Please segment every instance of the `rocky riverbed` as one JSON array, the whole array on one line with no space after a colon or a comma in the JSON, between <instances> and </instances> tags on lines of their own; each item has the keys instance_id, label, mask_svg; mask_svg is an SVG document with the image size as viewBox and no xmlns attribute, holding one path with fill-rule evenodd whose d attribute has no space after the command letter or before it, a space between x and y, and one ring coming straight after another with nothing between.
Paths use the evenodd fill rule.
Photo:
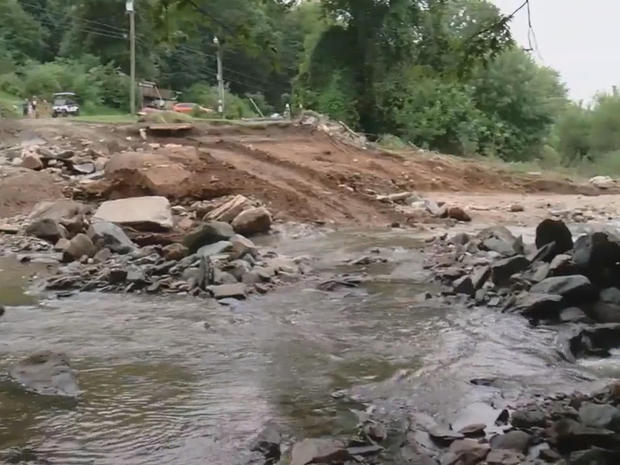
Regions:
<instances>
[{"instance_id":1,"label":"rocky riverbed","mask_svg":"<svg viewBox=\"0 0 620 465\"><path fill-rule=\"evenodd\" d=\"M51 275L43 282L36 283L42 290L59 292L62 297L73 291L132 292L188 294L219 299L244 299L251 293L264 294L275 286L294 282L311 270L309 257L282 257L276 251L258 247L246 235L266 234L271 227L271 216L265 207L255 205L242 195L216 202L199 202L193 205L190 213L183 207L171 207L165 197L140 197L104 202L96 209L76 201L65 200L39 203L26 218L14 218L0 228L4 236L3 253L12 252L20 262L45 263L52 268Z\"/></svg>"},{"instance_id":2,"label":"rocky riverbed","mask_svg":"<svg viewBox=\"0 0 620 465\"><path fill-rule=\"evenodd\" d=\"M3 455L16 463L61 463L73 453L58 428L75 415L76 422L66 433L80 437L105 456L101 463L141 463L140 456L170 461L182 456L187 463L203 463L206 456L215 464L314 463L421 464L471 464L616 463L615 412L618 406L616 388L570 395L575 388L584 388L597 377L576 368L574 362L560 358L554 340L559 332L544 319L533 326L517 312L500 313L502 306L477 305L471 294L456 295L446 287L438 298L427 278L445 267L422 269L448 250L448 237L426 245L404 229L369 233L315 233L292 240L281 239L281 250L288 256L308 255L313 249L318 259L313 265L322 286L302 281L274 287L270 293L228 306L210 306L215 300L176 295L160 300L163 293L147 294L145 290L117 293L80 293L49 301L45 319L34 317L42 310L13 307L0 319L15 353L8 357L11 380L46 398L51 390L77 401L62 404L67 413L42 412L55 432L36 447L12 449ZM91 443L98 415L111 408L118 433L102 426L106 434ZM1 394L12 405L30 405L34 399L9 390ZM157 432L164 427L183 440L161 439ZM163 442L171 448L153 451L150 445ZM50 248L46 242L13 238ZM33 346L30 336L37 334L43 341ZM498 288L502 304L511 299ZM197 405L211 412L203 418ZM11 411L4 415L17 427ZM161 363L181 364L175 370ZM148 421L143 425L137 420L145 414ZM44 351L27 355L35 346ZM120 260L132 255L113 253ZM469 234L470 241L477 244L476 234ZM102 326L94 335L92 325ZM33 439L39 435L29 427Z\"/></svg>"},{"instance_id":3,"label":"rocky riverbed","mask_svg":"<svg viewBox=\"0 0 620 465\"><path fill-rule=\"evenodd\" d=\"M451 237L443 236L431 244L432 253L428 265L440 281L446 285L441 295L447 300L466 299L468 305L481 305L494 307L502 311L521 314L534 325L562 325L557 348L567 360L590 355L608 356L610 350L620 346L620 291L619 287L620 238L614 230L603 229L582 234L574 240L571 232L562 220L546 219L536 227L534 244L525 244L522 237L516 237L507 229L502 227L488 228L473 236L463 233Z\"/></svg>"}]
</instances>

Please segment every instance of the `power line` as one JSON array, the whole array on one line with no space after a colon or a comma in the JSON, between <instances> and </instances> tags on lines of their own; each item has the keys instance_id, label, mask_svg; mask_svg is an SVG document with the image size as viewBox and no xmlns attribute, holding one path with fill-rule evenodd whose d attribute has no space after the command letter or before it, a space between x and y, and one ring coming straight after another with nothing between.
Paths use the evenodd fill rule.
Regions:
<instances>
[{"instance_id":1,"label":"power line","mask_svg":"<svg viewBox=\"0 0 620 465\"><path fill-rule=\"evenodd\" d=\"M88 23L105 28L106 28L112 32L126 32L126 29L96 20L81 17L73 16L74 19ZM28 6L37 10L45 12L50 14L58 18L68 19L71 17L68 15L63 15L48 8L22 0L20 0L20 4Z\"/></svg>"},{"instance_id":2,"label":"power line","mask_svg":"<svg viewBox=\"0 0 620 465\"><path fill-rule=\"evenodd\" d=\"M20 0L20 4L48 14L53 18L64 21L73 19L71 27L76 31L106 38L120 40L128 40L128 34L127 29L96 20L77 16L64 15L51 9L24 0ZM226 81L233 83L248 89L264 93L269 81L236 70L225 66L226 73L235 77L227 76ZM210 54L186 45L176 45L174 49L208 58L215 58L215 54ZM192 1L192 6L231 34L235 34L228 26ZM33 18L42 25L54 27L59 23L48 17ZM216 72L200 64L198 69L208 76L215 76ZM146 37L136 33L136 42L147 48ZM182 61L188 66L195 66L194 62L189 62L185 57ZM0 15L8 17L8 13L0 11Z\"/></svg>"},{"instance_id":3,"label":"power line","mask_svg":"<svg viewBox=\"0 0 620 465\"><path fill-rule=\"evenodd\" d=\"M86 32L90 34L97 35L109 38L118 39L122 39L124 40L128 37L119 33L113 33L109 31L104 32L100 30L95 29L91 29L87 27L82 27L75 25L74 26L75 29L82 32ZM41 18L36 21L47 26L53 26L58 25L53 20ZM0 16L1 15L8 18L12 17L9 13L5 12L0 12Z\"/></svg>"},{"instance_id":4,"label":"power line","mask_svg":"<svg viewBox=\"0 0 620 465\"><path fill-rule=\"evenodd\" d=\"M520 11L529 6L529 0L525 0L521 5L516 8L513 12L508 15L503 17L491 25L478 31L471 36L466 42L467 43L471 42L477 37L488 32L490 32L504 26L512 20Z\"/></svg>"},{"instance_id":5,"label":"power line","mask_svg":"<svg viewBox=\"0 0 620 465\"><path fill-rule=\"evenodd\" d=\"M544 58L542 57L536 36L536 34L532 24L532 16L530 2L529 0L527 2L527 8L528 30L528 45L530 49L536 51L539 59L544 63Z\"/></svg>"}]
</instances>

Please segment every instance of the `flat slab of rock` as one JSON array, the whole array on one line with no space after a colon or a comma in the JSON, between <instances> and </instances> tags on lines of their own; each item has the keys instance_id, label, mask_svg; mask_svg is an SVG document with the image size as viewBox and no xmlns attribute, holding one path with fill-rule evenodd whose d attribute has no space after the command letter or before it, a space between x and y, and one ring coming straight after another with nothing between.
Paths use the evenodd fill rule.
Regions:
<instances>
[{"instance_id":1,"label":"flat slab of rock","mask_svg":"<svg viewBox=\"0 0 620 465\"><path fill-rule=\"evenodd\" d=\"M210 221L220 221L230 223L241 213L252 205L249 199L242 195L238 195L206 214L204 219Z\"/></svg>"},{"instance_id":2,"label":"flat slab of rock","mask_svg":"<svg viewBox=\"0 0 620 465\"><path fill-rule=\"evenodd\" d=\"M475 440L471 439L456 440L451 444L448 453L443 456L441 462L442 465L459 465L463 464L472 465L482 462L490 452L490 448L488 444L482 444Z\"/></svg>"},{"instance_id":3,"label":"flat slab of rock","mask_svg":"<svg viewBox=\"0 0 620 465\"><path fill-rule=\"evenodd\" d=\"M532 436L524 431L514 430L502 435L495 436L490 440L490 444L493 449L500 449L516 451L516 452L523 453L527 452L532 440Z\"/></svg>"},{"instance_id":4,"label":"flat slab of rock","mask_svg":"<svg viewBox=\"0 0 620 465\"><path fill-rule=\"evenodd\" d=\"M137 197L108 201L104 202L95 213L93 218L122 225L129 226L142 230L151 231L170 230L174 225L169 201L166 197L152 196L146 197Z\"/></svg>"},{"instance_id":5,"label":"flat slab of rock","mask_svg":"<svg viewBox=\"0 0 620 465\"><path fill-rule=\"evenodd\" d=\"M343 462L349 459L350 455L342 442L334 439L306 439L294 445L291 454L291 460L290 465L306 465L312 463L330 463L334 462L339 463Z\"/></svg>"},{"instance_id":6,"label":"flat slab of rock","mask_svg":"<svg viewBox=\"0 0 620 465\"><path fill-rule=\"evenodd\" d=\"M41 395L70 397L73 398L77 397L80 393L74 370L70 367L68 359L66 355L60 353L50 352L40 352L25 359L10 368L9 375L13 381L17 383L27 391Z\"/></svg>"},{"instance_id":7,"label":"flat slab of rock","mask_svg":"<svg viewBox=\"0 0 620 465\"><path fill-rule=\"evenodd\" d=\"M228 252L233 250L233 244L228 241L220 241L213 244L206 245L200 248L195 254L201 257L208 257Z\"/></svg>"},{"instance_id":8,"label":"flat slab of rock","mask_svg":"<svg viewBox=\"0 0 620 465\"><path fill-rule=\"evenodd\" d=\"M532 286L531 292L539 294L549 294L560 295L566 299L573 300L586 300L595 297L596 292L589 279L581 275L572 275L570 276L561 276L548 278Z\"/></svg>"},{"instance_id":9,"label":"flat slab of rock","mask_svg":"<svg viewBox=\"0 0 620 465\"><path fill-rule=\"evenodd\" d=\"M208 289L212 294L214 298L218 299L233 298L242 300L246 298L247 294L247 289L246 285L242 283L236 284L228 284L209 286Z\"/></svg>"}]
</instances>

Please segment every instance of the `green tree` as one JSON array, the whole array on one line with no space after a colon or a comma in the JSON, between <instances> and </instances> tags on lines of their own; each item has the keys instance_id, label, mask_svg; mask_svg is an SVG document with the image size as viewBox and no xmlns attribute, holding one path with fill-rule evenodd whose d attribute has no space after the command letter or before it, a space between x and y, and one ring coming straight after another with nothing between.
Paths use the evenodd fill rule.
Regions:
<instances>
[{"instance_id":1,"label":"green tree","mask_svg":"<svg viewBox=\"0 0 620 465\"><path fill-rule=\"evenodd\" d=\"M29 58L38 59L43 58L43 51L45 47L46 31L29 13L25 11L17 0L4 0L0 12L0 43L9 53L15 60L22 63Z\"/></svg>"},{"instance_id":2,"label":"green tree","mask_svg":"<svg viewBox=\"0 0 620 465\"><path fill-rule=\"evenodd\" d=\"M588 109L576 104L569 104L559 117L556 125L555 132L557 139L557 148L561 154L563 159L567 163L572 163L580 161L588 156L591 151L591 143L590 138L592 123L592 112Z\"/></svg>"},{"instance_id":3,"label":"green tree","mask_svg":"<svg viewBox=\"0 0 620 465\"><path fill-rule=\"evenodd\" d=\"M504 52L485 67L480 67L474 74L472 81L475 91L476 106L486 114L491 116L500 122L510 136L506 140L505 146L500 150L499 155L508 159L530 159L539 156L544 142L548 136L555 120L566 103L566 90L560 81L557 72L537 65L530 56L515 47Z\"/></svg>"},{"instance_id":4,"label":"green tree","mask_svg":"<svg viewBox=\"0 0 620 465\"><path fill-rule=\"evenodd\" d=\"M600 94L597 98L591 114L590 141L590 146L595 155L613 151L620 150L620 96L615 94Z\"/></svg>"}]
</instances>

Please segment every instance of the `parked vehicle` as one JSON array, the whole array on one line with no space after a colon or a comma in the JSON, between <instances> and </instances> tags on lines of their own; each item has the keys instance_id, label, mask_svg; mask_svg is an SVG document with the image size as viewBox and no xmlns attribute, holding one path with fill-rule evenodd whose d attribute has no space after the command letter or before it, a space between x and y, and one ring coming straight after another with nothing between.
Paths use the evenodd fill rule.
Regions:
<instances>
[{"instance_id":1,"label":"parked vehicle","mask_svg":"<svg viewBox=\"0 0 620 465\"><path fill-rule=\"evenodd\" d=\"M64 92L62 93L57 93L53 95L52 108L52 117L65 116L78 116L80 112L79 98L74 92Z\"/></svg>"}]
</instances>

